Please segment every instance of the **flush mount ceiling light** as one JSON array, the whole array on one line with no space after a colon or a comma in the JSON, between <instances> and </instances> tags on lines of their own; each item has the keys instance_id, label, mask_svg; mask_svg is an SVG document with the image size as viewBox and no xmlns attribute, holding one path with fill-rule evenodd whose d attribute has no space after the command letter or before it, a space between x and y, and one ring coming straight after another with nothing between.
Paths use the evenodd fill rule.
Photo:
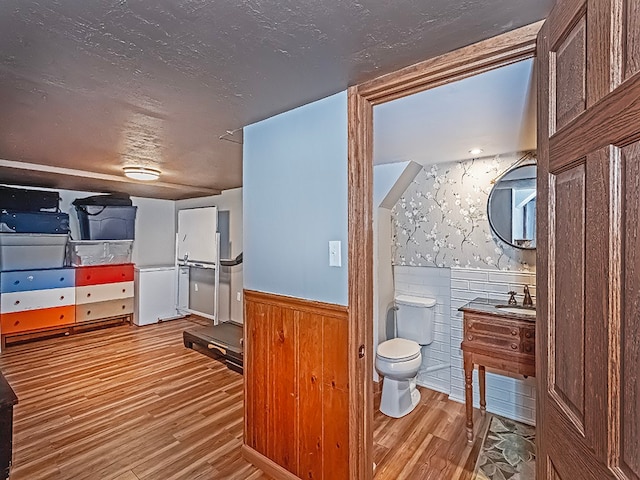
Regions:
<instances>
[{"instance_id":1,"label":"flush mount ceiling light","mask_svg":"<svg viewBox=\"0 0 640 480\"><path fill-rule=\"evenodd\" d=\"M160 171L156 169L146 167L134 166L124 167L123 170L126 177L136 180L143 181L153 181L158 179L160 175Z\"/></svg>"},{"instance_id":2,"label":"flush mount ceiling light","mask_svg":"<svg viewBox=\"0 0 640 480\"><path fill-rule=\"evenodd\" d=\"M478 155L482 153L483 151L482 149L478 148L474 148L470 150L469 149L469 153L473 155Z\"/></svg>"}]
</instances>

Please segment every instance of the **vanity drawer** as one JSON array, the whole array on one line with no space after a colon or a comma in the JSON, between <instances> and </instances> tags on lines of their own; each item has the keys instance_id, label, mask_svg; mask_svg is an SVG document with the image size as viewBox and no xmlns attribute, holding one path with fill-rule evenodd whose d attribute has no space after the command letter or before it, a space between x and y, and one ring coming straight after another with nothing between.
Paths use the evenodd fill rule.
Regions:
<instances>
[{"instance_id":1,"label":"vanity drawer","mask_svg":"<svg viewBox=\"0 0 640 480\"><path fill-rule=\"evenodd\" d=\"M520 338L520 326L512 322L495 319L489 319L481 318L479 319L471 319L465 322L465 329L468 334L479 335L498 335L506 337Z\"/></svg>"},{"instance_id":2,"label":"vanity drawer","mask_svg":"<svg viewBox=\"0 0 640 480\"><path fill-rule=\"evenodd\" d=\"M528 321L514 318L501 317L464 313L464 344L471 348L478 348L486 351L490 350L503 353L508 352L526 356L535 355L535 325Z\"/></svg>"},{"instance_id":3,"label":"vanity drawer","mask_svg":"<svg viewBox=\"0 0 640 480\"><path fill-rule=\"evenodd\" d=\"M465 338L466 342L473 345L482 346L509 352L519 353L523 353L523 349L519 338L517 337L510 338L505 336L494 336L468 333Z\"/></svg>"},{"instance_id":4,"label":"vanity drawer","mask_svg":"<svg viewBox=\"0 0 640 480\"><path fill-rule=\"evenodd\" d=\"M77 267L76 278L76 286L81 286L105 284L119 282L132 282L134 279L134 268L133 264L124 264L122 265L94 266L82 267Z\"/></svg>"},{"instance_id":5,"label":"vanity drawer","mask_svg":"<svg viewBox=\"0 0 640 480\"><path fill-rule=\"evenodd\" d=\"M88 304L78 305L77 304L75 314L77 323L107 318L132 314L133 310L134 302L133 298L126 298L124 299L112 300Z\"/></svg>"},{"instance_id":6,"label":"vanity drawer","mask_svg":"<svg viewBox=\"0 0 640 480\"><path fill-rule=\"evenodd\" d=\"M75 304L75 287L68 287L66 288L61 288L19 292L3 293L0 298L0 313L9 313L33 310L56 307L71 305Z\"/></svg>"},{"instance_id":7,"label":"vanity drawer","mask_svg":"<svg viewBox=\"0 0 640 480\"><path fill-rule=\"evenodd\" d=\"M119 282L117 283L113 283L98 285L94 285L78 287L76 289L76 304L82 304L93 303L126 298L134 296L134 282Z\"/></svg>"},{"instance_id":8,"label":"vanity drawer","mask_svg":"<svg viewBox=\"0 0 640 480\"><path fill-rule=\"evenodd\" d=\"M0 326L2 335L67 325L75 322L75 306L65 306L61 307L49 308L24 312L9 313L0 315Z\"/></svg>"},{"instance_id":9,"label":"vanity drawer","mask_svg":"<svg viewBox=\"0 0 640 480\"><path fill-rule=\"evenodd\" d=\"M0 273L0 290L3 294L6 293L48 289L71 287L75 285L75 269L53 269L49 270L11 271Z\"/></svg>"}]
</instances>

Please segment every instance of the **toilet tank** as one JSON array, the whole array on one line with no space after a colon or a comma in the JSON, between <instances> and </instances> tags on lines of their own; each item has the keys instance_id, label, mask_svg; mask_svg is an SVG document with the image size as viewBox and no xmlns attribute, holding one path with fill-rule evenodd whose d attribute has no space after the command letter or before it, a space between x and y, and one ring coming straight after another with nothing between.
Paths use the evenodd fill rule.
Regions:
<instances>
[{"instance_id":1,"label":"toilet tank","mask_svg":"<svg viewBox=\"0 0 640 480\"><path fill-rule=\"evenodd\" d=\"M396 321L397 327L397 336L401 338L405 338L416 342L421 345L427 345L432 343L434 334L434 321L436 300L432 298L407 295L399 295L394 299L398 308Z\"/></svg>"}]
</instances>

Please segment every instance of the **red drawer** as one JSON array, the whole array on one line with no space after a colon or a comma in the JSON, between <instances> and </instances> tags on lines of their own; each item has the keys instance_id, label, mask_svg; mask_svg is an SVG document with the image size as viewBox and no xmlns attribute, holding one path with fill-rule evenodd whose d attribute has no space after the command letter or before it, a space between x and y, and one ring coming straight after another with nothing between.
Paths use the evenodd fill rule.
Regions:
<instances>
[{"instance_id":1,"label":"red drawer","mask_svg":"<svg viewBox=\"0 0 640 480\"><path fill-rule=\"evenodd\" d=\"M111 283L134 281L134 264L124 264L122 265L111 265L97 266L77 267L76 272L76 286L80 286L95 285Z\"/></svg>"},{"instance_id":2,"label":"red drawer","mask_svg":"<svg viewBox=\"0 0 640 480\"><path fill-rule=\"evenodd\" d=\"M75 306L70 306L56 307L29 311L4 314L0 315L1 329L1 333L4 334L16 333L72 324L75 322Z\"/></svg>"}]
</instances>

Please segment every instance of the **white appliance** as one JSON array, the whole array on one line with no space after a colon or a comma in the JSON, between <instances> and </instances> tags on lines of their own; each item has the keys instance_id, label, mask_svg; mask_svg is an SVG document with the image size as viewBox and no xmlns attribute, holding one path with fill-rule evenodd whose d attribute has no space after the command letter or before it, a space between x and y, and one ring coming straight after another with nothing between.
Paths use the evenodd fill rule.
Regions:
<instances>
[{"instance_id":1,"label":"white appliance","mask_svg":"<svg viewBox=\"0 0 640 480\"><path fill-rule=\"evenodd\" d=\"M134 324L140 326L156 323L160 320L169 320L179 317L176 307L176 266L161 266L135 267L134 275L135 289L135 304L133 319Z\"/></svg>"}]
</instances>

